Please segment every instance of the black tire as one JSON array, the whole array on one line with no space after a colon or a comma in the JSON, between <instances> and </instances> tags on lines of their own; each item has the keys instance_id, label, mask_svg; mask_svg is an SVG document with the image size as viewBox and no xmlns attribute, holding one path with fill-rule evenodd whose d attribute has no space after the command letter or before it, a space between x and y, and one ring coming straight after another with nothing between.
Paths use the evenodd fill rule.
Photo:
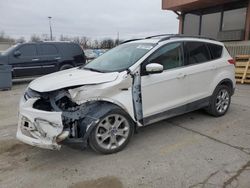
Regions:
<instances>
[{"instance_id":1,"label":"black tire","mask_svg":"<svg viewBox=\"0 0 250 188\"><path fill-rule=\"evenodd\" d=\"M133 120L129 117L129 115L122 110L120 109L113 109L101 117L99 122L96 126L91 133L89 137L89 144L91 148L95 151L99 153L106 154L110 154L118 152L125 148L132 136L134 132L134 124ZM119 117L120 116L125 118L128 123L129 127L128 132L128 136L127 137L121 145L114 148L106 149L99 144L98 141L97 134L101 127L99 127L99 123L100 125L105 119L111 117L109 116L116 115ZM117 142L117 135L116 134L115 138ZM111 139L111 136L110 138L107 139Z\"/></svg>"},{"instance_id":2,"label":"black tire","mask_svg":"<svg viewBox=\"0 0 250 188\"><path fill-rule=\"evenodd\" d=\"M222 116L226 114L230 106L231 101L231 97L232 93L230 88L226 85L221 85L217 86L213 93L213 95L211 96L209 105L206 110L209 114L213 116L218 117ZM220 96L222 92L227 92L228 96L228 104L223 107L219 108L219 96ZM226 105L226 102L225 103Z\"/></svg>"},{"instance_id":3,"label":"black tire","mask_svg":"<svg viewBox=\"0 0 250 188\"><path fill-rule=\"evenodd\" d=\"M59 70L61 71L64 70L69 69L75 67L73 65L69 64L65 64L61 66Z\"/></svg>"}]
</instances>

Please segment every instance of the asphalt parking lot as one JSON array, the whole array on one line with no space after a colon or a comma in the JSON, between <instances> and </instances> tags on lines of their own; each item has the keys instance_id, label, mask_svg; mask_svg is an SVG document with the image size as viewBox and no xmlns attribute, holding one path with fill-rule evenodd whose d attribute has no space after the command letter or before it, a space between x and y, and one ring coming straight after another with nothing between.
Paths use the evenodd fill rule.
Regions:
<instances>
[{"instance_id":1,"label":"asphalt parking lot","mask_svg":"<svg viewBox=\"0 0 250 188\"><path fill-rule=\"evenodd\" d=\"M101 155L96 153L89 149L85 150L81 150L79 146L73 147L65 146L59 151L53 151L36 148L22 143L15 139L17 123L18 105L19 99L28 83L15 83L11 91L0 91L0 187L43 187L100 188L127 188L144 187L149 188L153 187L158 188L183 188L187 187L194 188L202 187L207 188L233 187L246 188L250 188L250 85L238 85L235 94L232 99L232 104L230 109L225 117L215 118L208 115L201 110L166 120L144 128L140 129L138 134L135 135L127 147L122 151L118 153L110 155Z\"/></svg>"}]
</instances>

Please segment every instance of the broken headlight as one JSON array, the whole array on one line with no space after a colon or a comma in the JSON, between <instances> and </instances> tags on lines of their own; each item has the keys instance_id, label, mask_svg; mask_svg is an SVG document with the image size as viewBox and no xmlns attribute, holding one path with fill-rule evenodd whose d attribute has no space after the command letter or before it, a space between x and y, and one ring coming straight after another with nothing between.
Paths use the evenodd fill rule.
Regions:
<instances>
[{"instance_id":1,"label":"broken headlight","mask_svg":"<svg viewBox=\"0 0 250 188\"><path fill-rule=\"evenodd\" d=\"M40 96L41 95L37 92L29 88L27 88L24 93L24 97L26 101L27 100L30 98L39 98Z\"/></svg>"}]
</instances>

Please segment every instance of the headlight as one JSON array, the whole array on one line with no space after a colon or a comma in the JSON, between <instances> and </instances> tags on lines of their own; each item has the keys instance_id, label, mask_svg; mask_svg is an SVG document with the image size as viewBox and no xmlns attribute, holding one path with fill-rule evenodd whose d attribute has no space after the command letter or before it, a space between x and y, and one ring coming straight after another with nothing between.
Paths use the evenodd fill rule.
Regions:
<instances>
[{"instance_id":1,"label":"headlight","mask_svg":"<svg viewBox=\"0 0 250 188\"><path fill-rule=\"evenodd\" d=\"M37 92L29 88L28 87L25 91L24 96L25 100L28 100L30 98L39 98L40 96L41 95Z\"/></svg>"}]
</instances>

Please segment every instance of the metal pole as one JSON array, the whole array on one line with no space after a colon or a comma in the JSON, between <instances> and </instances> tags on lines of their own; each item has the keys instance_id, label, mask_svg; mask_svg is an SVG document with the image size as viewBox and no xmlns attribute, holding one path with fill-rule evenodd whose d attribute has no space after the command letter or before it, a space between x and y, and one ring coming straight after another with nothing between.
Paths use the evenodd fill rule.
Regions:
<instances>
[{"instance_id":1,"label":"metal pole","mask_svg":"<svg viewBox=\"0 0 250 188\"><path fill-rule=\"evenodd\" d=\"M52 38L52 33L51 20L52 17L49 16L49 18L48 16L49 20L50 32L50 39L52 42L53 36Z\"/></svg>"}]
</instances>

